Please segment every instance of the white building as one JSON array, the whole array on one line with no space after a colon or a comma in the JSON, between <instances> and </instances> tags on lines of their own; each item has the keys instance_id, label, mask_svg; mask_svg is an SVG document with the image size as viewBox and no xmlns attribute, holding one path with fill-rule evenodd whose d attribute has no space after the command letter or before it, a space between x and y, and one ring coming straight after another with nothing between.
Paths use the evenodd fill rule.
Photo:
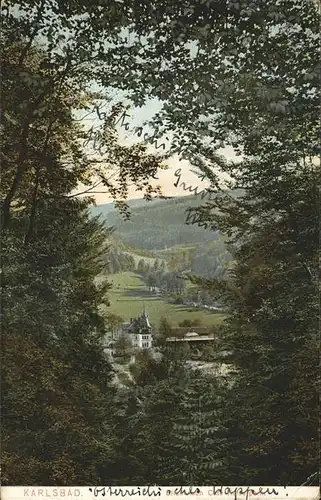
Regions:
<instances>
[{"instance_id":1,"label":"white building","mask_svg":"<svg viewBox=\"0 0 321 500\"><path fill-rule=\"evenodd\" d=\"M150 349L152 346L152 331L148 316L145 310L144 310L143 314L136 318L131 318L129 323L124 323L122 328L123 334L128 335L132 343L133 347L144 349Z\"/></svg>"},{"instance_id":2,"label":"white building","mask_svg":"<svg viewBox=\"0 0 321 500\"><path fill-rule=\"evenodd\" d=\"M147 349L151 348L152 344L152 338L150 334L129 334L133 347L135 347L143 349Z\"/></svg>"}]
</instances>

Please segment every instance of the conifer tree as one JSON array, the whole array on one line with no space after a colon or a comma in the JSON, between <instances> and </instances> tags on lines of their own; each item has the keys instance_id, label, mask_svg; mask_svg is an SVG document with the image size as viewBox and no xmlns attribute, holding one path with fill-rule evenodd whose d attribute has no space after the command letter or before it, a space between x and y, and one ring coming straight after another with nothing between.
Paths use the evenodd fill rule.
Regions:
<instances>
[{"instance_id":1,"label":"conifer tree","mask_svg":"<svg viewBox=\"0 0 321 500\"><path fill-rule=\"evenodd\" d=\"M190 374L180 399L178 416L174 424L173 454L175 458L175 478L177 484L192 485L217 484L222 483L222 479L227 477L224 473L228 463L222 452L226 444L226 436L222 416L221 400L223 392L223 388L217 379L195 371Z\"/></svg>"},{"instance_id":2,"label":"conifer tree","mask_svg":"<svg viewBox=\"0 0 321 500\"><path fill-rule=\"evenodd\" d=\"M168 337L169 336L172 334L172 327L169 321L166 317L161 317L159 325L159 333L163 335Z\"/></svg>"}]
</instances>

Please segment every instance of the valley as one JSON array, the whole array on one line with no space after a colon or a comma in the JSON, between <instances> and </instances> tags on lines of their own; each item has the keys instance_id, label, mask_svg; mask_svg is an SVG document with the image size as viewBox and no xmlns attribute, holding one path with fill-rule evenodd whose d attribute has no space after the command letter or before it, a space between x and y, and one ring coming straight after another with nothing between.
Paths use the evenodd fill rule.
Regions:
<instances>
[{"instance_id":1,"label":"valley","mask_svg":"<svg viewBox=\"0 0 321 500\"><path fill-rule=\"evenodd\" d=\"M106 274L98 279L106 279L112 286L108 293L109 306L104 308L104 315L113 314L121 317L125 321L140 314L145 306L154 329L158 329L161 318L165 318L174 326L185 320L199 320L203 326L219 325L225 316L222 312L213 310L217 305L217 298L211 297L208 293L184 278L189 275L226 279L232 259L227 250L224 239L219 233L184 224L185 213L188 207L197 205L199 201L195 195L168 199L154 199L149 202L142 200L129 200L128 205L131 211L130 219L125 221L112 204L93 207L92 216L100 215L108 228L114 228L108 242L109 249L104 259L106 266Z\"/></svg>"},{"instance_id":2,"label":"valley","mask_svg":"<svg viewBox=\"0 0 321 500\"><path fill-rule=\"evenodd\" d=\"M138 274L131 272L123 272L100 278L102 280L106 280L112 284L112 289L107 293L110 304L110 307L103 307L102 313L107 314L116 314L122 317L126 321L141 314L144 307L148 313L152 325L156 328L158 328L161 317L166 317L173 326L186 319L192 320L199 319L204 326L208 326L220 324L224 318L224 314L211 312L206 310L193 308L183 305L169 303L166 297L157 296L148 289Z\"/></svg>"}]
</instances>

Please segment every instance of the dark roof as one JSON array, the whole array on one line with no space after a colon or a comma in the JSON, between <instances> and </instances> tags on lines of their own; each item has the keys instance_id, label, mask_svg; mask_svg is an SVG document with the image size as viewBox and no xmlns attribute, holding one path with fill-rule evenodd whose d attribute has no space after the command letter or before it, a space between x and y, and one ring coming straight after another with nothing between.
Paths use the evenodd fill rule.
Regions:
<instances>
[{"instance_id":1,"label":"dark roof","mask_svg":"<svg viewBox=\"0 0 321 500\"><path fill-rule=\"evenodd\" d=\"M165 340L168 342L194 342L213 341L214 339L214 337L209 335L205 336L206 335L202 336L186 336L181 338L173 337L169 337Z\"/></svg>"},{"instance_id":2,"label":"dark roof","mask_svg":"<svg viewBox=\"0 0 321 500\"><path fill-rule=\"evenodd\" d=\"M128 326L128 332L137 333L141 330L144 331L148 330L150 332L151 328L147 314L145 312L137 318L133 318Z\"/></svg>"},{"instance_id":3,"label":"dark roof","mask_svg":"<svg viewBox=\"0 0 321 500\"><path fill-rule=\"evenodd\" d=\"M196 333L199 335L209 335L210 331L210 327L201 327L193 326L191 327L178 327L172 328L172 332L173 336L181 336L191 331Z\"/></svg>"}]
</instances>

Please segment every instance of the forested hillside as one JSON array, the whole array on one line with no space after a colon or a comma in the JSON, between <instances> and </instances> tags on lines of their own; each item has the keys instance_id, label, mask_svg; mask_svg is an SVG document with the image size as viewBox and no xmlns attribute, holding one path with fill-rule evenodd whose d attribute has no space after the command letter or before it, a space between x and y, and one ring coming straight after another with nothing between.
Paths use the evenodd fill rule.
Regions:
<instances>
[{"instance_id":1,"label":"forested hillside","mask_svg":"<svg viewBox=\"0 0 321 500\"><path fill-rule=\"evenodd\" d=\"M109 253L127 254L134 258L137 267L139 256L153 265L153 259L160 258L165 260L169 269L173 271L186 271L199 276L218 277L230 267L232 262L232 256L227 249L224 237L217 231L206 230L203 226L198 228L196 224L184 225L187 209L199 206L201 200L193 195L179 198L164 200L155 199L149 202L142 200L129 200L128 204L131 211L131 216L129 220L125 220L117 210L111 208L111 204L92 207L91 213L98 215L105 221L107 227L114 227L113 239L109 243L110 249ZM121 270L129 270L129 267L123 269L118 263L114 267L117 273ZM132 266L130 270L134 270L135 266Z\"/></svg>"},{"instance_id":2,"label":"forested hillside","mask_svg":"<svg viewBox=\"0 0 321 500\"><path fill-rule=\"evenodd\" d=\"M124 220L121 215L115 210L110 211L108 204L105 211L104 205L96 206L94 213L97 213L100 209L107 226L111 226L115 228L118 236L125 242L136 247L151 250L162 249L176 245L195 244L214 240L218 237L218 233L203 228L196 225L186 225L186 209L200 205L201 201L199 197L191 196L164 200L157 199L150 202L145 202L143 206L136 207L129 204L131 208L131 215L130 220Z\"/></svg>"},{"instance_id":3,"label":"forested hillside","mask_svg":"<svg viewBox=\"0 0 321 500\"><path fill-rule=\"evenodd\" d=\"M111 211L117 211L117 208L115 202L111 202L106 204L94 205L90 207L90 211L93 216L100 215L104 217ZM143 206L145 207L150 203L156 203L162 200L158 199L160 198L153 197L149 202L145 199L137 199L127 200L127 204L131 209L136 208Z\"/></svg>"}]
</instances>

